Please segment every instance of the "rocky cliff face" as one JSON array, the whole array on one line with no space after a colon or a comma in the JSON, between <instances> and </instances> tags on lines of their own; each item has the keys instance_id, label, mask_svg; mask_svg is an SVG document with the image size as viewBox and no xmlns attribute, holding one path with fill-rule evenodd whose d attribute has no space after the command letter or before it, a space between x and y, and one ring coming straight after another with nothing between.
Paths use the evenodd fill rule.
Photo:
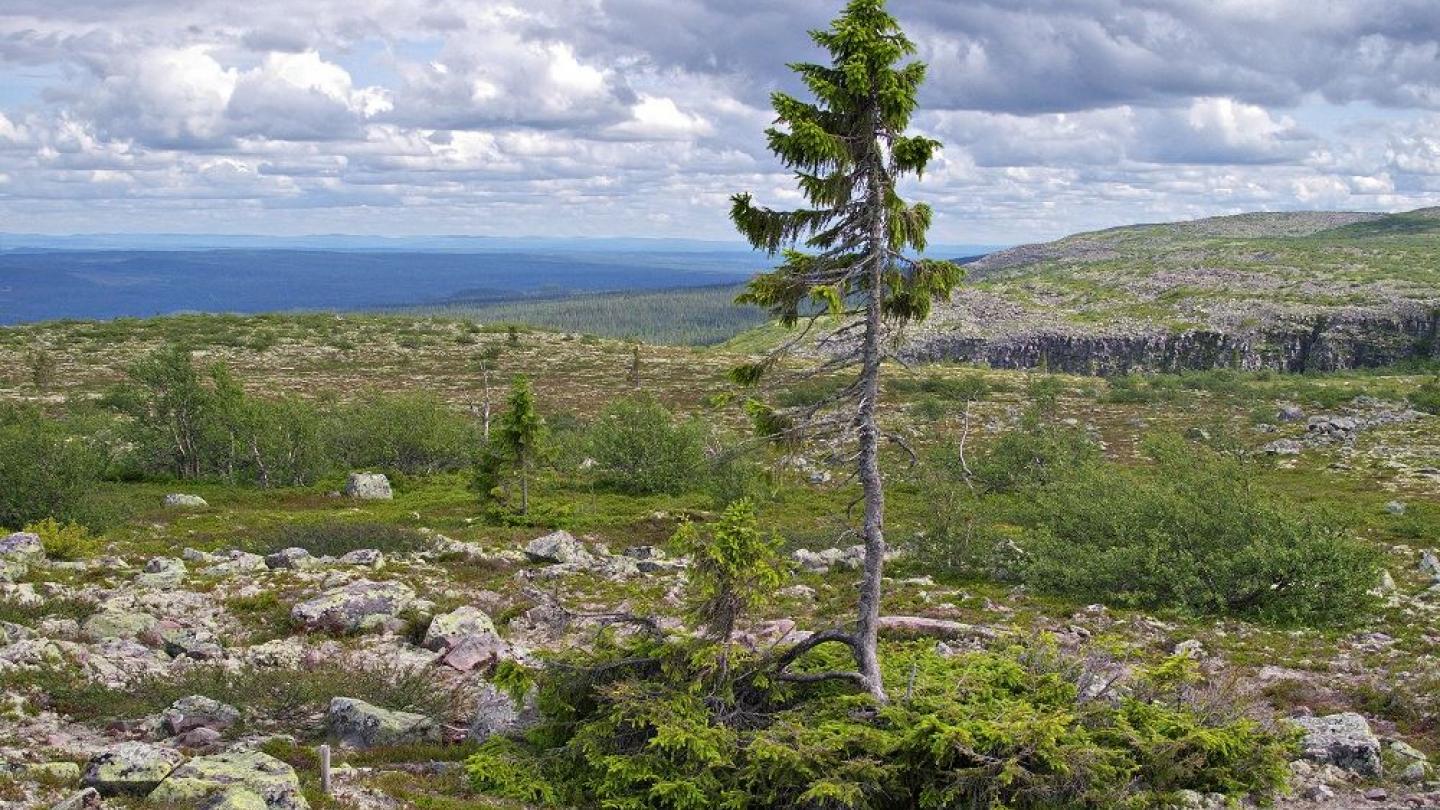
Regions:
<instances>
[{"instance_id":1,"label":"rocky cliff face","mask_svg":"<svg viewBox=\"0 0 1440 810\"><path fill-rule=\"evenodd\" d=\"M1173 330L1136 324L1119 327L1089 329L1040 324L1030 329L987 334L933 332L909 342L901 353L907 360L973 362L996 368L1045 368L1058 372L1105 375L1144 371L1173 372L1183 370L1222 368L1292 372L1340 370L1384 366L1411 360L1440 360L1440 309L1413 305L1396 312L1364 311L1317 315L1232 330L1210 328Z\"/></svg>"},{"instance_id":2,"label":"rocky cliff face","mask_svg":"<svg viewBox=\"0 0 1440 810\"><path fill-rule=\"evenodd\" d=\"M900 355L912 360L977 362L1000 368L1038 368L1092 374L1219 368L1297 372L1384 366L1408 360L1440 358L1440 208L1404 214L1255 214L1168 225L1145 225L1074 236L1053 243L1017 247L970 263L967 287L904 340Z\"/></svg>"}]
</instances>

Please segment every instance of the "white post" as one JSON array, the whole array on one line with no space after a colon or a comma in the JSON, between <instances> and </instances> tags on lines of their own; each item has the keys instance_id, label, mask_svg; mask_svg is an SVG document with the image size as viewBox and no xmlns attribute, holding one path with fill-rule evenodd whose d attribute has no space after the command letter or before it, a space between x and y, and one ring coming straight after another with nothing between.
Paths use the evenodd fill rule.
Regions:
<instances>
[{"instance_id":1,"label":"white post","mask_svg":"<svg viewBox=\"0 0 1440 810\"><path fill-rule=\"evenodd\" d=\"M331 750L329 744L322 744L319 748L321 790L324 795L330 795L332 791L331 776Z\"/></svg>"}]
</instances>

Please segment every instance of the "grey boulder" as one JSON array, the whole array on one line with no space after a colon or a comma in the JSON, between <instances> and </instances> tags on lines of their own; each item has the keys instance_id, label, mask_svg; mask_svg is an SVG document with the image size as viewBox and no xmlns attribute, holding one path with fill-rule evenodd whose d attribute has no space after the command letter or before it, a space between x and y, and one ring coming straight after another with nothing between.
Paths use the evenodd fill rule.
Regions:
<instances>
[{"instance_id":1,"label":"grey boulder","mask_svg":"<svg viewBox=\"0 0 1440 810\"><path fill-rule=\"evenodd\" d=\"M1329 764L1364 777L1378 777L1382 775L1381 744L1364 717L1356 713L1342 713L1327 716L1298 718L1293 721L1304 731L1302 743L1303 758L1318 764Z\"/></svg>"},{"instance_id":2,"label":"grey boulder","mask_svg":"<svg viewBox=\"0 0 1440 810\"><path fill-rule=\"evenodd\" d=\"M327 714L327 727L330 737L341 745L358 749L419 743L440 742L440 728L436 722L421 714L384 709L355 698L336 697L331 700Z\"/></svg>"},{"instance_id":3,"label":"grey boulder","mask_svg":"<svg viewBox=\"0 0 1440 810\"><path fill-rule=\"evenodd\" d=\"M343 493L348 497L357 500L393 500L393 494L389 480L384 474L374 473L356 473L349 474Z\"/></svg>"},{"instance_id":4,"label":"grey boulder","mask_svg":"<svg viewBox=\"0 0 1440 810\"><path fill-rule=\"evenodd\" d=\"M239 719L239 712L236 708L206 696L192 695L177 700L161 714L162 726L170 735L180 735L193 729L204 728L223 731L234 725Z\"/></svg>"}]
</instances>

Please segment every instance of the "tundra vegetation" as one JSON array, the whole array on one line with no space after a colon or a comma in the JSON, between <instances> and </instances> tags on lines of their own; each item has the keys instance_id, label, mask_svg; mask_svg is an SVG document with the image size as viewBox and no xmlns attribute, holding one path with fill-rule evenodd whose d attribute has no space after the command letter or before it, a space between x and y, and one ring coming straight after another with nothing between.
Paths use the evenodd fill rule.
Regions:
<instances>
[{"instance_id":1,"label":"tundra vegetation","mask_svg":"<svg viewBox=\"0 0 1440 810\"><path fill-rule=\"evenodd\" d=\"M737 197L736 224L781 261L742 294L777 322L716 347L649 344L443 315L198 316L17 326L0 330L0 684L0 801L44 808L93 787L109 806L351 807L934 808L1221 807L1242 802L1354 803L1379 791L1424 807L1437 793L1429 758L1440 753L1440 381L1422 358L1388 368L1297 374L1219 369L1097 377L937 363L909 368L887 353L959 279L955 266L917 259L929 213L892 195L894 177L921 168L935 144L903 135L922 70L904 65L906 42L878 0L856 0L817 40L834 64L796 66L816 101L779 96L772 143L814 208L778 213ZM332 791L322 791L316 745L336 745Z\"/></svg>"}]
</instances>

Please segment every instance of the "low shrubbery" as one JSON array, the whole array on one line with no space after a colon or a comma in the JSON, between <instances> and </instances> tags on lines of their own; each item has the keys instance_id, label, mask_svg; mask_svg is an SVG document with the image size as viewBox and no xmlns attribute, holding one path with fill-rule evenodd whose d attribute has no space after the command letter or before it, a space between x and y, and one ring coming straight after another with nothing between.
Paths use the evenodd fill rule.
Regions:
<instances>
[{"instance_id":1,"label":"low shrubbery","mask_svg":"<svg viewBox=\"0 0 1440 810\"><path fill-rule=\"evenodd\" d=\"M1440 415L1440 376L1419 386L1408 397L1410 404L1416 409L1432 415Z\"/></svg>"},{"instance_id":2,"label":"low shrubbery","mask_svg":"<svg viewBox=\"0 0 1440 810\"><path fill-rule=\"evenodd\" d=\"M27 524L49 518L67 521L84 518L86 498L104 471L104 456L88 440L69 435L61 424L32 409L0 407L0 528L18 529Z\"/></svg>"},{"instance_id":3,"label":"low shrubbery","mask_svg":"<svg viewBox=\"0 0 1440 810\"><path fill-rule=\"evenodd\" d=\"M366 549L375 549L388 554L412 553L425 547L427 540L421 533L407 527L375 522L332 522L318 523L288 523L279 527L264 538L254 548L255 553L268 554L292 547L304 548L316 556L339 556L351 551Z\"/></svg>"},{"instance_id":4,"label":"low shrubbery","mask_svg":"<svg viewBox=\"0 0 1440 810\"><path fill-rule=\"evenodd\" d=\"M705 448L706 428L697 420L679 421L657 401L647 396L637 396L612 402L600 416L591 430L591 452L599 467L602 482L615 490L629 494L677 494L695 488L703 482L707 468Z\"/></svg>"},{"instance_id":5,"label":"low shrubbery","mask_svg":"<svg viewBox=\"0 0 1440 810\"><path fill-rule=\"evenodd\" d=\"M1355 618L1371 600L1368 592L1379 580L1379 553L1322 515L1305 513L1258 485L1251 460L1173 438L1151 442L1146 448L1153 465L1136 469L1096 460L1065 470L1051 483L1036 489L1025 510L1024 579L1039 590L1077 598L1153 608L1175 608L1191 612L1243 615L1284 623L1331 623Z\"/></svg>"},{"instance_id":6,"label":"low shrubbery","mask_svg":"<svg viewBox=\"0 0 1440 810\"><path fill-rule=\"evenodd\" d=\"M353 697L395 710L420 712L434 717L448 717L457 709L458 694L437 687L432 677L422 670L392 669L364 669L328 664L302 671L280 668L229 668L214 666L190 668L176 675L149 676L133 680L123 691L89 679L72 667L11 672L0 677L0 686L26 695L47 708L79 722L103 722L158 714L180 697L202 694L244 710L244 718L271 722L324 711L332 698L338 695Z\"/></svg>"},{"instance_id":7,"label":"low shrubbery","mask_svg":"<svg viewBox=\"0 0 1440 810\"><path fill-rule=\"evenodd\" d=\"M1192 661L1176 658L1141 671L1126 687L1101 698L1086 697L1095 674L1082 661L1044 645L942 658L927 644L890 648L885 657L888 678L913 685L907 696L882 707L838 684L793 685L755 677L757 658L737 655L722 667L717 648L694 640L645 640L601 645L593 654L573 653L539 675L539 699L545 721L523 739L491 739L467 764L478 790L521 801L552 807L679 808L900 808L933 807L1098 808L1154 806L1182 789L1266 797L1284 786L1290 754L1289 735L1249 715L1241 702L1201 684ZM822 669L837 663L816 650L810 664Z\"/></svg>"},{"instance_id":8,"label":"low shrubbery","mask_svg":"<svg viewBox=\"0 0 1440 810\"><path fill-rule=\"evenodd\" d=\"M53 560L70 561L85 559L94 555L100 550L101 542L85 526L74 522L61 524L52 517L26 525L23 530L39 537L48 558Z\"/></svg>"},{"instance_id":9,"label":"low shrubbery","mask_svg":"<svg viewBox=\"0 0 1440 810\"><path fill-rule=\"evenodd\" d=\"M168 477L254 483L263 486L303 486L339 470L369 469L402 474L425 474L463 469L471 462L478 435L471 421L431 395L366 393L353 402L311 401L292 396L263 397L247 394L223 363L199 368L188 351L172 346L145 357L129 369L129 380L108 393L103 403L125 417L126 456L121 460L121 472L136 477Z\"/></svg>"},{"instance_id":10,"label":"low shrubbery","mask_svg":"<svg viewBox=\"0 0 1440 810\"><path fill-rule=\"evenodd\" d=\"M1126 464L1105 460L1084 433L1032 412L1015 428L963 462L952 448L937 458L927 496L931 506L927 527L912 547L921 566L960 575L991 576L1025 583L1039 591L1081 600L1191 613L1245 616L1282 624L1328 624L1353 619L1372 601L1369 592L1379 580L1379 553L1326 514L1304 511L1259 484L1259 461L1218 441L1203 445L1171 436L1146 441L1146 463Z\"/></svg>"}]
</instances>

